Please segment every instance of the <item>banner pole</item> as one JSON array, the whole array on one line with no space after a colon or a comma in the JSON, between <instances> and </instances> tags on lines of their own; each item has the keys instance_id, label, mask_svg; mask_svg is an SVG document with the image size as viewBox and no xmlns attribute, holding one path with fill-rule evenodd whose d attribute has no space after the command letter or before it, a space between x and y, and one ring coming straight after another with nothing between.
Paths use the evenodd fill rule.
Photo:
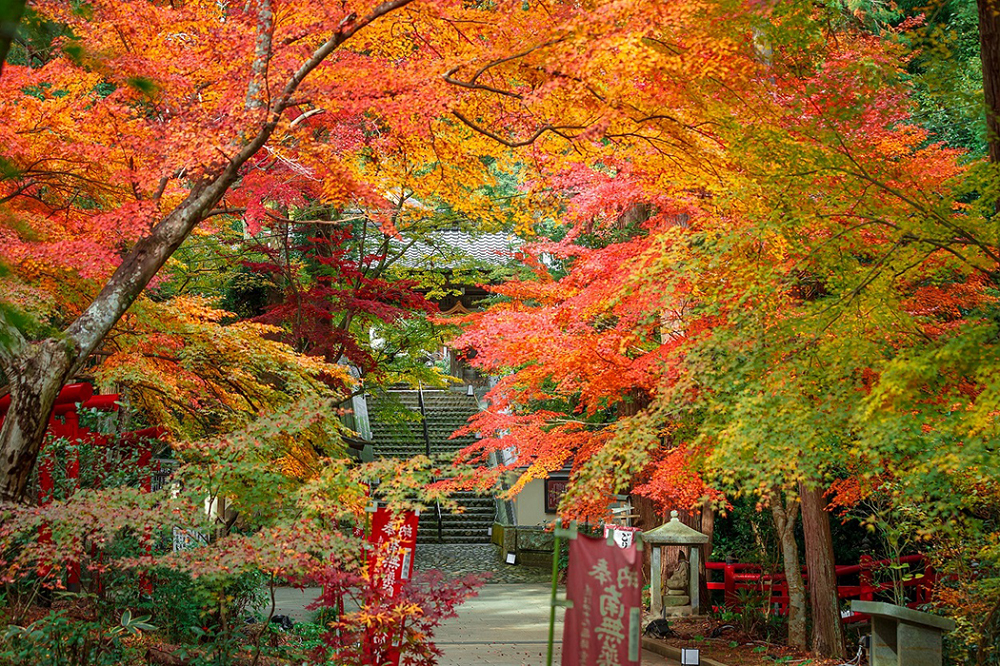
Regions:
<instances>
[{"instance_id":1,"label":"banner pole","mask_svg":"<svg viewBox=\"0 0 1000 666\"><path fill-rule=\"evenodd\" d=\"M555 620L557 601L557 590L558 563L560 551L561 539L557 528L554 539L554 546L552 558L552 578L550 608L550 615L547 658L547 666L552 666L554 649L554 642Z\"/></svg>"}]
</instances>

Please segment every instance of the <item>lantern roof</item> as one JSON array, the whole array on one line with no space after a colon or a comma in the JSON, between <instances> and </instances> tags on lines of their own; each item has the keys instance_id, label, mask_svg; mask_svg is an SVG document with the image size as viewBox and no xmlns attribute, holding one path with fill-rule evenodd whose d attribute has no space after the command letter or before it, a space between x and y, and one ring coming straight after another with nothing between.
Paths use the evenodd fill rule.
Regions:
<instances>
[{"instance_id":1,"label":"lantern roof","mask_svg":"<svg viewBox=\"0 0 1000 666\"><path fill-rule=\"evenodd\" d=\"M692 545L706 543L710 540L708 536L682 523L678 517L678 513L675 509L671 514L670 520L665 524L643 533L643 541L648 544L655 545Z\"/></svg>"}]
</instances>

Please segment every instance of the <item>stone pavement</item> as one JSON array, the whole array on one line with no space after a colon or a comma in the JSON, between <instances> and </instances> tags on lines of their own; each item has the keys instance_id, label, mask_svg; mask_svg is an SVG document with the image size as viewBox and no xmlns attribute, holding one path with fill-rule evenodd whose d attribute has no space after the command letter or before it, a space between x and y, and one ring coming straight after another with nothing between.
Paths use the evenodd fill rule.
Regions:
<instances>
[{"instance_id":1,"label":"stone pavement","mask_svg":"<svg viewBox=\"0 0 1000 666\"><path fill-rule=\"evenodd\" d=\"M439 666L544 666L546 662L551 585L549 571L501 563L495 546L490 544L460 545L419 544L416 551L415 568L420 570L437 569L449 574L492 573L491 583L480 588L479 595L457 608L458 617L446 620L436 632L435 643L444 651ZM309 619L310 613L303 608L321 592L318 588L300 590L282 588L276 591L277 614L284 614L298 621ZM643 650L642 663L649 666L680 666L677 662ZM560 664L563 609L559 608L557 612L554 664ZM564 599L565 589L560 587L559 595Z\"/></svg>"},{"instance_id":2,"label":"stone pavement","mask_svg":"<svg viewBox=\"0 0 1000 666\"><path fill-rule=\"evenodd\" d=\"M550 584L551 570L514 565L508 565L500 561L498 549L494 544L422 544L417 545L414 566L415 570L438 570L450 575L486 574L486 584L538 583ZM286 615L297 622L308 620L313 614L304 609L322 593L318 587L301 590L291 588L278 588L276 592L276 615Z\"/></svg>"},{"instance_id":3,"label":"stone pavement","mask_svg":"<svg viewBox=\"0 0 1000 666\"><path fill-rule=\"evenodd\" d=\"M458 617L445 621L437 631L435 641L444 654L438 666L544 666L546 662L551 588L547 585L537 584L503 584L483 586L478 596L459 607ZM642 663L648 666L680 666L677 662L644 650L642 654ZM553 664L560 665L561 655L560 649L563 609L558 608L556 623L556 643ZM559 596L565 596L565 589L560 589Z\"/></svg>"}]
</instances>

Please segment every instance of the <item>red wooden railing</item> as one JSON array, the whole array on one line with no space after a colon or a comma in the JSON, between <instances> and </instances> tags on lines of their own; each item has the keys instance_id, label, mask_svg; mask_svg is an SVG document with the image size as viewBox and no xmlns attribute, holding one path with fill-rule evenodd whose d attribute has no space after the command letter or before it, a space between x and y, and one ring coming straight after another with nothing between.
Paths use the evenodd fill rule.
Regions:
<instances>
[{"instance_id":1,"label":"red wooden railing","mask_svg":"<svg viewBox=\"0 0 1000 666\"><path fill-rule=\"evenodd\" d=\"M65 386L56 398L52 416L48 425L48 434L55 438L63 438L78 444L90 444L103 447L103 470L98 470L98 475L109 472L112 464L108 449L114 445L139 447L138 466L143 472L141 486L145 492L151 492L153 472L158 471L152 463L152 451L150 442L167 434L164 429L156 427L123 434L116 440L106 435L94 432L79 423L78 409L83 408L106 412L118 411L119 394L94 395L91 384L79 383ZM45 505L52 501L54 490L53 475L55 464L51 451L45 449L44 444L39 456L39 503ZM80 475L79 452L74 446L66 450L66 477L74 487L78 487ZM68 566L66 585L71 590L79 589L80 571L78 562ZM11 395L0 396L0 426L6 416L11 404ZM47 526L42 526L39 539L45 541L51 538ZM150 591L149 582L144 578L142 584L144 591Z\"/></svg>"},{"instance_id":2,"label":"red wooden railing","mask_svg":"<svg viewBox=\"0 0 1000 666\"><path fill-rule=\"evenodd\" d=\"M767 606L782 615L786 613L789 601L787 585L784 574L764 573L761 565L741 563L706 562L709 578L707 585L710 592L715 590L724 591L725 606L735 609L740 608L740 596L737 590L750 590L764 597ZM838 581L837 592L839 600L857 599L862 600L872 600L878 595L892 590L894 586L889 572L897 560L874 560L868 556L862 556L860 564L835 566ZM908 606L915 607L929 602L935 579L935 573L922 554L900 557L898 565L906 565L907 569L898 584L903 588ZM847 622L863 620L866 616L853 614L843 618ZM808 585L807 573L803 570L803 580ZM883 580L879 580L881 571L887 572Z\"/></svg>"}]
</instances>

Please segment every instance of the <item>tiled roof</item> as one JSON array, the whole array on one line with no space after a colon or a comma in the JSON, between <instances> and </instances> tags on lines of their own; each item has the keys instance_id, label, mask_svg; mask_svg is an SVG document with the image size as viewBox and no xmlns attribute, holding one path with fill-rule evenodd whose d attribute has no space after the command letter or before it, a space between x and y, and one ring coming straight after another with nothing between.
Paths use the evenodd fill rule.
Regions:
<instances>
[{"instance_id":1,"label":"tiled roof","mask_svg":"<svg viewBox=\"0 0 1000 666\"><path fill-rule=\"evenodd\" d=\"M408 249L399 263L409 268L442 269L504 266L511 262L513 252L523 244L522 240L512 234L502 232L473 234L457 230L440 230L429 233L427 240L418 242ZM398 243L407 243L405 238Z\"/></svg>"},{"instance_id":2,"label":"tiled roof","mask_svg":"<svg viewBox=\"0 0 1000 666\"><path fill-rule=\"evenodd\" d=\"M426 453L426 449L417 390L398 390L368 396L368 408L372 437L376 456L409 456ZM455 431L466 425L468 418L479 411L478 398L461 393L439 390L424 390L423 395L427 424L427 433L433 454L454 452L475 442L476 438L472 436L450 439Z\"/></svg>"}]
</instances>

